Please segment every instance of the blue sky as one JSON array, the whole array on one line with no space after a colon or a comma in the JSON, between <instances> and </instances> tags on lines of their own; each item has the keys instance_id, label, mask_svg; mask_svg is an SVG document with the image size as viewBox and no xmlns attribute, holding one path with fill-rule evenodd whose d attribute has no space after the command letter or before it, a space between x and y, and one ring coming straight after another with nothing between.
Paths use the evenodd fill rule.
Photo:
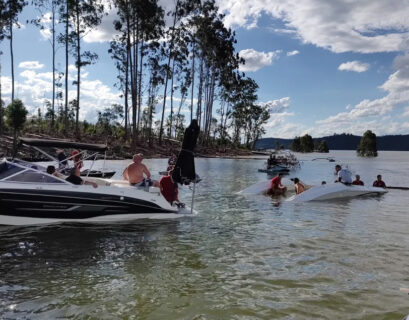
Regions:
<instances>
[{"instance_id":1,"label":"blue sky","mask_svg":"<svg viewBox=\"0 0 409 320\"><path fill-rule=\"evenodd\" d=\"M409 134L409 18L409 2L400 0L362 0L353 2L346 0L255 0L247 1L225 0L219 2L221 12L226 14L225 23L236 31L238 43L236 49L248 62L240 69L259 83L259 103L269 105L271 115L265 136L292 138L296 135L308 133L315 137L342 132L361 134L369 128L377 134ZM29 7L24 10L20 20L23 28L15 32L15 56L16 96L22 99L31 111L44 106L44 100L51 97L51 47L39 30L27 24L26 20L39 14ZM92 122L96 120L97 111L114 103L122 103L115 86L116 70L107 52L109 40L113 34L112 22L115 18L115 12L111 11L97 30L88 34L84 42L84 48L97 52L100 57L98 62L84 70L81 95L82 105L80 117ZM2 88L4 99L8 100L10 91L10 67L8 41L3 41L0 48L4 53L2 57ZM62 48L57 54L61 72L64 66L64 53ZM161 4L166 8L172 8L174 0L162 0ZM75 97L75 86L68 91L71 97ZM72 77L76 69L71 67ZM158 105L157 112L161 111Z\"/></svg>"}]
</instances>

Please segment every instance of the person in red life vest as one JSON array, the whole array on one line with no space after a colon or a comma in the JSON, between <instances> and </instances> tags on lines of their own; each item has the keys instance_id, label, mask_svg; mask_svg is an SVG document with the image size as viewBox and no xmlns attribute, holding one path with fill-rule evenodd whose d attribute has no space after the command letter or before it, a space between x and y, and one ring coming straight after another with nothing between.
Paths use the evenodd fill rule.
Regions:
<instances>
[{"instance_id":1,"label":"person in red life vest","mask_svg":"<svg viewBox=\"0 0 409 320\"><path fill-rule=\"evenodd\" d=\"M74 163L75 164L73 165L79 169L81 169L83 167L82 156L79 152L78 150L74 150L72 154Z\"/></svg>"},{"instance_id":2,"label":"person in red life vest","mask_svg":"<svg viewBox=\"0 0 409 320\"><path fill-rule=\"evenodd\" d=\"M357 185L364 186L364 182L361 180L360 179L360 175L356 175L355 178L356 178L352 183L352 185Z\"/></svg>"},{"instance_id":3,"label":"person in red life vest","mask_svg":"<svg viewBox=\"0 0 409 320\"><path fill-rule=\"evenodd\" d=\"M178 196L178 185L172 180L173 167L172 167L167 176L163 176L160 181L160 189L162 194L167 201L171 204L175 203L178 207L184 207L184 204L179 201Z\"/></svg>"},{"instance_id":4,"label":"person in red life vest","mask_svg":"<svg viewBox=\"0 0 409 320\"><path fill-rule=\"evenodd\" d=\"M382 177L381 175L377 175L377 180L374 181L373 186L374 187L386 188L386 185L384 181L382 181Z\"/></svg>"},{"instance_id":5,"label":"person in red life vest","mask_svg":"<svg viewBox=\"0 0 409 320\"><path fill-rule=\"evenodd\" d=\"M287 188L281 184L281 180L283 175L283 173L279 173L278 175L273 178L272 179L270 183L270 188L268 191L269 194L274 195L282 195L286 192Z\"/></svg>"}]
</instances>

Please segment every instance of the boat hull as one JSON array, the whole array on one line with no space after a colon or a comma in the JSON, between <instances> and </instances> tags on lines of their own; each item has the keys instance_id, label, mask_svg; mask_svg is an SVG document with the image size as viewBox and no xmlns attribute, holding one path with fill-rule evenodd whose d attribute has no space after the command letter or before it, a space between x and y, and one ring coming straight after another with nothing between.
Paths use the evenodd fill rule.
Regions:
<instances>
[{"instance_id":1,"label":"boat hull","mask_svg":"<svg viewBox=\"0 0 409 320\"><path fill-rule=\"evenodd\" d=\"M118 191L108 187L100 187L95 189L89 186L68 186L68 190L57 186L53 189L27 186L25 189L21 188L0 188L0 225L17 225L44 224L62 222L109 222L131 220L143 218L161 219L166 218L173 218L185 215L190 211L170 206L160 194L154 194L132 188L122 189Z\"/></svg>"},{"instance_id":2,"label":"boat hull","mask_svg":"<svg viewBox=\"0 0 409 320\"><path fill-rule=\"evenodd\" d=\"M321 201L332 200L355 197L367 195L378 195L383 194L387 192L387 190L382 188L361 186L349 185L345 185L341 183L333 183L331 184L316 186L311 188L298 195L291 197L287 201L301 202L314 201Z\"/></svg>"}]
</instances>

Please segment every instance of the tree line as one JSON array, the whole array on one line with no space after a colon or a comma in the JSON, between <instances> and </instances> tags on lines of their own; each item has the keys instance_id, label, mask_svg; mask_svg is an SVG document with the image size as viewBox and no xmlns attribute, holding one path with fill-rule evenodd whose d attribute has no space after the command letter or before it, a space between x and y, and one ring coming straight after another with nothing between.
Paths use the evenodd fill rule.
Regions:
<instances>
[{"instance_id":1,"label":"tree line","mask_svg":"<svg viewBox=\"0 0 409 320\"><path fill-rule=\"evenodd\" d=\"M231 145L251 147L265 131L263 127L270 115L266 107L257 104L257 83L238 69L245 62L234 49L237 42L235 33L223 24L224 15L220 14L214 0L176 0L174 8L166 13L156 0L32 0L31 4L39 14L29 22L49 32L50 51L52 70L52 96L46 103L47 110L45 115L38 114L36 118L51 132L75 132L76 136L97 130L107 134L114 132L120 137L131 142L134 147L143 141L162 143L164 138L181 139L186 125L194 118L198 120L201 130L199 141L202 145ZM84 50L82 45L84 36L98 26L110 6L117 12L117 19L113 22L117 34L110 42L108 52L112 59L117 71L115 86L120 92L123 103L105 107L92 124L78 120L82 105L81 98L81 69L98 61L98 54ZM3 0L0 4L0 41L9 40L11 71L11 101L15 100L14 93L13 29L18 27L18 18L27 1L23 0ZM75 64L77 78L70 84L76 86L76 98L68 100L69 79L68 74L70 62ZM64 47L65 70L56 70L57 46ZM2 106L0 102L0 131L4 128ZM167 15L171 25L166 26L165 20Z\"/></svg>"}]
</instances>

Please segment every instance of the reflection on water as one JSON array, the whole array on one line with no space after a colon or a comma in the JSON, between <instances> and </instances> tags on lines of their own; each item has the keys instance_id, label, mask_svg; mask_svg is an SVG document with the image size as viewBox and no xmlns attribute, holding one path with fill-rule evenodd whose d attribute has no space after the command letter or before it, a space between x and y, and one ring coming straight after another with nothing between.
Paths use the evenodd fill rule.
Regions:
<instances>
[{"instance_id":1,"label":"reflection on water","mask_svg":"<svg viewBox=\"0 0 409 320\"><path fill-rule=\"evenodd\" d=\"M293 204L262 196L243 197L235 193L253 183L265 179L265 175L257 172L257 168L262 166L262 161L237 160L197 159L197 170L204 180L198 185L195 207L200 214L193 218L163 221L145 221L108 225L96 225L68 224L38 227L0 227L0 318L11 319L19 318L38 319L70 318L75 319L229 319L316 318L333 319L399 319L409 312L409 298L399 291L399 287L409 287L407 264L409 260L407 226L408 191L392 191L382 197L367 197L340 201ZM368 183L380 172L388 184L403 185L401 180L409 168L409 153L381 153L378 159L359 159L351 152L333 152L339 163L347 164ZM304 160L301 169L291 175L312 183L333 179L333 164L324 160L309 161L317 155L299 155ZM148 164L154 174L163 169L167 160L149 160ZM192 191L183 186L180 196L187 202ZM110 162L109 166L120 171L126 162Z\"/></svg>"}]
</instances>

